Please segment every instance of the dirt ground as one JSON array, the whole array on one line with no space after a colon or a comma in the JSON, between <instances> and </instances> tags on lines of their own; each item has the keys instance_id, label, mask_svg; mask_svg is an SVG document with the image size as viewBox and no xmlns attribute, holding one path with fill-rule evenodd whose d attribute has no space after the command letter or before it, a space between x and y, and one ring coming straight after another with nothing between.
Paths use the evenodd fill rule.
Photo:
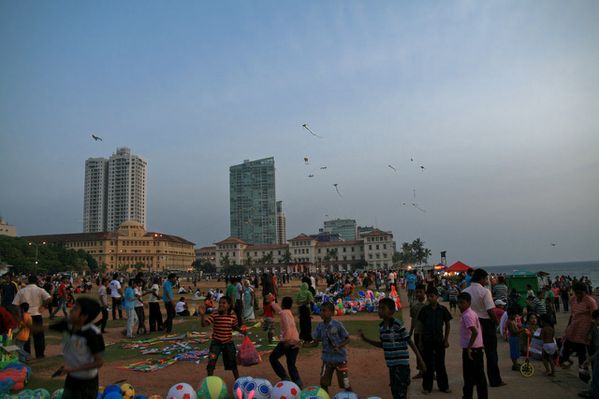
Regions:
<instances>
[{"instance_id":1,"label":"dirt ground","mask_svg":"<svg viewBox=\"0 0 599 399\"><path fill-rule=\"evenodd\" d=\"M508 344L500 340L498 348L502 378L508 385L498 388L489 388L489 398L528 399L532 397L546 399L558 399L575 398L578 392L588 388L578 379L576 367L571 370L557 369L555 377L544 376L542 362L534 362L536 371L533 377L526 378L511 370ZM206 361L199 364L181 361L158 371L146 373L119 368L132 361L106 363L100 372L100 385L107 385L116 380L125 379L141 393L165 395L169 387L179 382L186 382L197 388L200 382L206 375ZM352 347L350 342L349 349L349 378L354 391L362 398L377 396L384 399L391 399L388 370L384 362L382 350L377 348L368 349ZM451 324L450 347L447 351L446 362L452 394L440 393L436 386L430 395L421 394L421 380L413 380L410 389L410 398L436 397L449 399L462 397L462 382L461 351L459 347L459 314L455 313ZM318 350L302 350L296 363L305 386L319 384L320 354ZM250 367L240 367L240 375L265 378L273 383L278 380L266 357L261 364ZM230 390L234 382L232 374L223 370L220 359L214 374L224 379ZM121 339L120 328L112 328L105 336L106 342L117 342ZM351 320L370 320L374 323L379 323L376 314L365 313L351 316ZM568 314L561 312L558 316L557 334L561 334L568 320ZM60 354L60 347L56 345L48 345L47 355ZM404 308L402 309L404 320L409 320L406 297L402 301ZM331 389L331 398L339 390L334 377ZM215 282L203 282L201 288L216 286ZM415 375L415 360L411 353L411 362L412 374ZM39 373L49 376L53 370L46 370ZM319 322L319 317L315 316L312 323ZM343 321L345 316L340 316L338 320ZM352 339L360 339L353 335Z\"/></svg>"}]
</instances>

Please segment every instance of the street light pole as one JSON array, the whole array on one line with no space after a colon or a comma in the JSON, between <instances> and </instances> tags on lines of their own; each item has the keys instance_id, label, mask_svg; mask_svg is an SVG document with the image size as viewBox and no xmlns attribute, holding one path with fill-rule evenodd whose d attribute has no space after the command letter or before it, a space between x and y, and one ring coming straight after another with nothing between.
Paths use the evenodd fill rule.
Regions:
<instances>
[{"instance_id":1,"label":"street light pole","mask_svg":"<svg viewBox=\"0 0 599 399\"><path fill-rule=\"evenodd\" d=\"M34 242L29 242L28 244L29 246L34 245L35 247L35 257L34 274L38 273L37 272L37 267L39 259L39 247L38 243ZM46 245L46 242L44 241L43 240L42 245Z\"/></svg>"}]
</instances>

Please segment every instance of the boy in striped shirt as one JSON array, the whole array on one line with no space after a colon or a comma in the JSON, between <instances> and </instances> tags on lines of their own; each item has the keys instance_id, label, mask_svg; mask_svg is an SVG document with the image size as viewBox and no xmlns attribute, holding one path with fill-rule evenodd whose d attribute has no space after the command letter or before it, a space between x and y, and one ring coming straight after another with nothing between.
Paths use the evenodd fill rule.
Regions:
<instances>
[{"instance_id":1,"label":"boy in striped shirt","mask_svg":"<svg viewBox=\"0 0 599 399\"><path fill-rule=\"evenodd\" d=\"M236 350L235 345L232 340L232 331L235 330L245 332L239 328L237 316L233 311L231 300L227 295L220 298L218 305L218 312L214 312L206 317L206 309L202 306L198 309L200 314L202 327L213 324L212 339L209 350L209 361L207 367L207 375L212 377L219 356L222 352L223 356L224 369L233 371L235 379L239 378L236 360Z\"/></svg>"},{"instance_id":2,"label":"boy in striped shirt","mask_svg":"<svg viewBox=\"0 0 599 399\"><path fill-rule=\"evenodd\" d=\"M359 330L359 334L364 341L374 346L383 348L386 364L389 369L391 390L393 399L406 399L408 387L410 383L410 378L409 355L408 346L413 350L416 356L422 372L426 372L426 367L422 358L417 348L411 339L401 320L393 318L395 311L395 304L393 300L389 298L384 298L379 301L378 308L379 317L383 320L380 324L380 341L370 339L365 336L362 330Z\"/></svg>"}]
</instances>

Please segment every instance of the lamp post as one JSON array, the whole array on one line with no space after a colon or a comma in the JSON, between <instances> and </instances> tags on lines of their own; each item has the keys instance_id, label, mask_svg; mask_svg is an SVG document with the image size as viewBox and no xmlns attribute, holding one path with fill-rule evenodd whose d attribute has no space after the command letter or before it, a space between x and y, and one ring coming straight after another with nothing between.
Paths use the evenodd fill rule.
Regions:
<instances>
[{"instance_id":1,"label":"lamp post","mask_svg":"<svg viewBox=\"0 0 599 399\"><path fill-rule=\"evenodd\" d=\"M30 246L34 245L35 247L35 259L34 274L38 273L37 272L37 266L39 262L39 258L38 260L39 254L39 244L35 242L29 242L28 245ZM46 241L42 241L42 245L46 245Z\"/></svg>"}]
</instances>

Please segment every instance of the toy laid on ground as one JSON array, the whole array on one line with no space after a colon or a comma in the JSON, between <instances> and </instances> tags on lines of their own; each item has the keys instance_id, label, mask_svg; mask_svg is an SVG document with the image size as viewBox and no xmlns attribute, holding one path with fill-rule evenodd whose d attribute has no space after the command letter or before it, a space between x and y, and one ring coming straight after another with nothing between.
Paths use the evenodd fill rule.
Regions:
<instances>
[{"instance_id":1,"label":"toy laid on ground","mask_svg":"<svg viewBox=\"0 0 599 399\"><path fill-rule=\"evenodd\" d=\"M326 391L319 386L310 386L308 387L303 389L300 394L299 399L330 399L330 397Z\"/></svg>"},{"instance_id":2,"label":"toy laid on ground","mask_svg":"<svg viewBox=\"0 0 599 399\"><path fill-rule=\"evenodd\" d=\"M123 399L133 399L135 395L135 392L134 387L127 383L123 383L120 387Z\"/></svg>"},{"instance_id":3,"label":"toy laid on ground","mask_svg":"<svg viewBox=\"0 0 599 399\"><path fill-rule=\"evenodd\" d=\"M220 377L214 376L208 376L203 379L197 392L197 399L228 399L228 393L226 385L224 381ZM166 399L171 399L169 394ZM176 399L186 399L184 398L173 398ZM196 396L192 397L195 398Z\"/></svg>"},{"instance_id":4,"label":"toy laid on ground","mask_svg":"<svg viewBox=\"0 0 599 399\"><path fill-rule=\"evenodd\" d=\"M268 380L261 378L255 378L245 384L242 390L244 394L244 399L249 399L252 394L254 399L270 399L273 388L272 384Z\"/></svg>"},{"instance_id":5,"label":"toy laid on ground","mask_svg":"<svg viewBox=\"0 0 599 399\"><path fill-rule=\"evenodd\" d=\"M30 369L26 366L17 362L6 364L0 372L0 393L9 393L10 391L15 392L23 390L28 380L30 373Z\"/></svg>"},{"instance_id":6,"label":"toy laid on ground","mask_svg":"<svg viewBox=\"0 0 599 399\"><path fill-rule=\"evenodd\" d=\"M250 376L241 376L243 377L239 377L235 382L233 386L233 392L237 392L237 390L238 388L242 390L243 392L244 388L245 384L246 384L251 381L253 381L253 378Z\"/></svg>"},{"instance_id":7,"label":"toy laid on ground","mask_svg":"<svg viewBox=\"0 0 599 399\"><path fill-rule=\"evenodd\" d=\"M271 395L271 399L298 399L301 391L299 387L294 383L290 381L278 381L273 387Z\"/></svg>"},{"instance_id":8,"label":"toy laid on ground","mask_svg":"<svg viewBox=\"0 0 599 399\"><path fill-rule=\"evenodd\" d=\"M261 357L256 348L249 337L245 335L242 345L241 345L237 354L237 363L243 366L250 366L258 364L262 362Z\"/></svg>"},{"instance_id":9,"label":"toy laid on ground","mask_svg":"<svg viewBox=\"0 0 599 399\"><path fill-rule=\"evenodd\" d=\"M62 399L63 394L64 390L65 389L61 388L56 390L52 393L51 399Z\"/></svg>"},{"instance_id":10,"label":"toy laid on ground","mask_svg":"<svg viewBox=\"0 0 599 399\"><path fill-rule=\"evenodd\" d=\"M179 383L172 386L169 390L166 396L166 399L197 399L197 395L194 389L189 384L185 383Z\"/></svg>"},{"instance_id":11,"label":"toy laid on ground","mask_svg":"<svg viewBox=\"0 0 599 399\"><path fill-rule=\"evenodd\" d=\"M47 390L43 388L40 388L33 390L33 394L32 398L35 399L51 399L51 395L48 390Z\"/></svg>"},{"instance_id":12,"label":"toy laid on ground","mask_svg":"<svg viewBox=\"0 0 599 399\"><path fill-rule=\"evenodd\" d=\"M527 338L527 348L526 357L524 362L520 367L520 372L522 376L526 377L530 377L534 375L534 371L535 371L534 367L532 363L531 364L529 358L530 350L530 346L531 334L529 330L526 330Z\"/></svg>"},{"instance_id":13,"label":"toy laid on ground","mask_svg":"<svg viewBox=\"0 0 599 399\"><path fill-rule=\"evenodd\" d=\"M348 391L341 391L334 396L333 399L359 399L359 398L354 392Z\"/></svg>"}]
</instances>

